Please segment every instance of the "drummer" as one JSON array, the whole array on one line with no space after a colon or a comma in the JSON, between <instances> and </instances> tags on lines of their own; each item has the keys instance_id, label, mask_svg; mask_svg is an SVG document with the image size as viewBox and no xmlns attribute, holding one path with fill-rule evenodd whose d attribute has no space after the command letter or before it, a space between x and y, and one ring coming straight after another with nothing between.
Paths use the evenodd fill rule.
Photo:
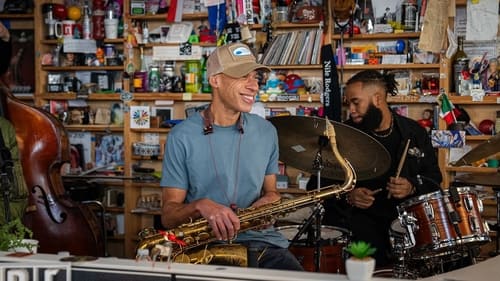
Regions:
<instances>
[{"instance_id":1,"label":"drummer","mask_svg":"<svg viewBox=\"0 0 500 281\"><path fill-rule=\"evenodd\" d=\"M375 255L378 268L388 266L391 262L390 254L389 231L392 221L398 217L396 206L411 197L428 193L439 190L442 177L428 134L416 121L399 115L391 110L387 102L387 94L393 95L397 94L397 83L392 74L382 74L374 70L365 70L354 75L346 84L345 96L349 111L350 117L345 123L363 131L378 140L388 151L392 159L388 171L383 175L377 178L358 182L353 190L346 197L348 204L352 206L349 212L343 212L348 217L343 219L346 227L352 231L352 241L363 240L370 243L377 248Z\"/></svg>"}]
</instances>

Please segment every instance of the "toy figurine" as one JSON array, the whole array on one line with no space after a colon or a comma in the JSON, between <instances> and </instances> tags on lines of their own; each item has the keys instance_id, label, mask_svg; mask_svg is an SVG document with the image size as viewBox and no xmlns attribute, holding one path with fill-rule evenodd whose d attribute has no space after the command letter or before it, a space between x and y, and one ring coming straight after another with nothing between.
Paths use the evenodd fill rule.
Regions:
<instances>
[{"instance_id":1,"label":"toy figurine","mask_svg":"<svg viewBox=\"0 0 500 281\"><path fill-rule=\"evenodd\" d=\"M422 119L421 119L417 121L419 125L425 129L429 134L433 126L432 115L433 117L433 111L430 109L425 109L422 114Z\"/></svg>"},{"instance_id":2,"label":"toy figurine","mask_svg":"<svg viewBox=\"0 0 500 281\"><path fill-rule=\"evenodd\" d=\"M484 90L487 91L498 91L499 89L499 79L498 66L498 62L496 58L494 58L489 60L489 64L487 69L483 72L482 79L482 85Z\"/></svg>"}]
</instances>

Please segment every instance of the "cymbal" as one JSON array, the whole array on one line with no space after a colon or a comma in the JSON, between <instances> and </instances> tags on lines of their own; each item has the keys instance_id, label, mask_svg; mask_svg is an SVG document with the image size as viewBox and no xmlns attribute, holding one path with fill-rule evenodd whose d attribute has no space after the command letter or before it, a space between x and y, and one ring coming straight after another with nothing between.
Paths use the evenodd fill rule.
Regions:
<instances>
[{"instance_id":1,"label":"cymbal","mask_svg":"<svg viewBox=\"0 0 500 281\"><path fill-rule=\"evenodd\" d=\"M486 141L478 145L471 150L454 163L450 163L454 166L459 166L470 165L470 164L495 154L500 151L500 134L497 134Z\"/></svg>"},{"instance_id":2,"label":"cymbal","mask_svg":"<svg viewBox=\"0 0 500 281\"><path fill-rule=\"evenodd\" d=\"M321 177L337 180L345 180L344 172L334 155L329 140L323 135L326 128L326 119L316 117L296 116L281 116L268 119L277 129L279 140L280 158L285 164L310 173L315 175L318 170L317 163L322 162ZM330 121L333 125L335 130L338 150L343 157L350 162L356 173L358 180L362 180L371 179L381 175L388 170L391 160L388 151L376 140L370 136L359 130L338 122ZM317 155L320 151L322 161L318 161Z\"/></svg>"},{"instance_id":3,"label":"cymbal","mask_svg":"<svg viewBox=\"0 0 500 281\"><path fill-rule=\"evenodd\" d=\"M474 184L478 185L493 186L500 187L500 173L486 173L484 174L465 174L455 177L455 182L463 183L468 184Z\"/></svg>"}]
</instances>

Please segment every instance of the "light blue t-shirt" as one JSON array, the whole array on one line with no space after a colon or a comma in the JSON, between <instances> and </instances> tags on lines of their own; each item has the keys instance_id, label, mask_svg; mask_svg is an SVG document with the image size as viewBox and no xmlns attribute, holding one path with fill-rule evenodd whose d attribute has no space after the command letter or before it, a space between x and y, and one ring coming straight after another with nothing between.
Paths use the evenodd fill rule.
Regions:
<instances>
[{"instance_id":1,"label":"light blue t-shirt","mask_svg":"<svg viewBox=\"0 0 500 281\"><path fill-rule=\"evenodd\" d=\"M200 114L194 114L173 128L168 135L163 163L162 177L160 185L164 187L172 187L187 190L186 203L203 198L207 198L226 206L230 206L233 202L239 208L247 208L261 196L262 186L265 175L278 174L279 170L278 164L279 152L277 133L275 127L268 121L254 114L242 113L243 127L243 135L238 129L238 124L226 127L214 125L213 134L203 135L204 122ZM237 241L257 240L270 243L284 248L288 247L288 240L272 228L260 231L248 231L238 234Z\"/></svg>"}]
</instances>

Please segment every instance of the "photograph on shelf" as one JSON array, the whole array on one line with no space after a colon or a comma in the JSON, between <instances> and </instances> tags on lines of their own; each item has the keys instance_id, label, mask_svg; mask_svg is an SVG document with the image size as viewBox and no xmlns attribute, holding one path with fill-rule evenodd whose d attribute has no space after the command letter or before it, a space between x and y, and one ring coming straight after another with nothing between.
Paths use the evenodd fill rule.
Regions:
<instances>
[{"instance_id":1,"label":"photograph on shelf","mask_svg":"<svg viewBox=\"0 0 500 281\"><path fill-rule=\"evenodd\" d=\"M173 107L163 107L155 106L157 107L153 107L152 110L151 116L158 117L159 119L160 124L162 124L167 121L172 120L173 120L173 114L174 110Z\"/></svg>"},{"instance_id":2,"label":"photograph on shelf","mask_svg":"<svg viewBox=\"0 0 500 281\"><path fill-rule=\"evenodd\" d=\"M448 130L431 130L431 143L434 148L457 148L465 146L465 131L461 130L462 131Z\"/></svg>"},{"instance_id":3,"label":"photograph on shelf","mask_svg":"<svg viewBox=\"0 0 500 281\"><path fill-rule=\"evenodd\" d=\"M408 105L391 105L390 107L393 111L402 116L407 117L408 117Z\"/></svg>"},{"instance_id":4,"label":"photograph on shelf","mask_svg":"<svg viewBox=\"0 0 500 281\"><path fill-rule=\"evenodd\" d=\"M68 102L65 100L51 100L49 104L50 104L50 113L55 116L60 120L64 122L68 121L66 120L65 120L68 114Z\"/></svg>"},{"instance_id":5,"label":"photograph on shelf","mask_svg":"<svg viewBox=\"0 0 500 281\"><path fill-rule=\"evenodd\" d=\"M113 134L96 133L95 138L95 157L96 167L100 167L117 166L124 164L124 146L123 135Z\"/></svg>"},{"instance_id":6,"label":"photograph on shelf","mask_svg":"<svg viewBox=\"0 0 500 281\"><path fill-rule=\"evenodd\" d=\"M151 116L150 111L150 107L148 106L130 106L130 128L150 128L150 118Z\"/></svg>"},{"instance_id":7,"label":"photograph on shelf","mask_svg":"<svg viewBox=\"0 0 500 281\"><path fill-rule=\"evenodd\" d=\"M92 134L89 132L68 132L68 136L71 147L71 170L76 171L80 170L81 171L87 170L88 167L92 166L92 162L93 160L91 152L92 146Z\"/></svg>"}]
</instances>

